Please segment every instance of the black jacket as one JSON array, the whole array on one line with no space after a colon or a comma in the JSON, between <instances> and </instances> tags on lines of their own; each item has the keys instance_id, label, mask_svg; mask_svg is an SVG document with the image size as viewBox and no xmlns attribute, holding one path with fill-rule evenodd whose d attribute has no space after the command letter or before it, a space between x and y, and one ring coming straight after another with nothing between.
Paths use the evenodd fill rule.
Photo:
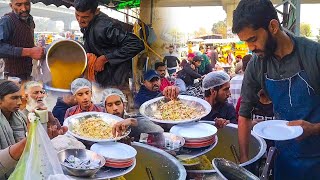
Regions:
<instances>
[{"instance_id":1,"label":"black jacket","mask_svg":"<svg viewBox=\"0 0 320 180\"><path fill-rule=\"evenodd\" d=\"M87 28L82 28L81 30L84 36L84 46L88 54L89 53L93 53L98 56L105 55L108 61L105 65L103 72L98 72L95 77L97 82L102 86L119 85L124 85L128 84L128 79L131 74L132 70L132 58L144 49L143 41L133 34L122 29L122 27L111 18L105 14L101 13L96 15Z\"/></svg>"},{"instance_id":2,"label":"black jacket","mask_svg":"<svg viewBox=\"0 0 320 180\"><path fill-rule=\"evenodd\" d=\"M201 78L201 76L198 72L197 74L197 70L194 70L192 69L190 64L188 62L183 68L182 70L178 72L178 78L182 79L185 82L186 86L190 86L194 84L194 80L198 78Z\"/></svg>"}]
</instances>

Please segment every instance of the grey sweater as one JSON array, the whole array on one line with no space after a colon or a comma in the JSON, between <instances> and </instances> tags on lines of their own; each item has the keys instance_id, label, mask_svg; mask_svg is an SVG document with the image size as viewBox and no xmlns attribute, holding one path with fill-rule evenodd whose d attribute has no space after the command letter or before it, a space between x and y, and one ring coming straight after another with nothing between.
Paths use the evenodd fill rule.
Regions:
<instances>
[{"instance_id":1,"label":"grey sweater","mask_svg":"<svg viewBox=\"0 0 320 180\"><path fill-rule=\"evenodd\" d=\"M262 62L266 60L267 74L268 78L275 79L281 79L288 78L298 73L301 69L299 65L298 57L298 52L299 52L303 66L306 72L311 85L313 87L317 94L320 94L320 44L316 42L310 40L303 37L298 37L288 34L294 43L294 48L293 52L287 55L279 60L273 57L266 59L261 59L254 55L251 60L248 64L244 77L241 91L241 95L242 99L239 114L240 115L247 118L251 118L251 112L253 108L257 104L258 100L257 94L260 89L264 89L263 80L263 71Z\"/></svg>"}]
</instances>

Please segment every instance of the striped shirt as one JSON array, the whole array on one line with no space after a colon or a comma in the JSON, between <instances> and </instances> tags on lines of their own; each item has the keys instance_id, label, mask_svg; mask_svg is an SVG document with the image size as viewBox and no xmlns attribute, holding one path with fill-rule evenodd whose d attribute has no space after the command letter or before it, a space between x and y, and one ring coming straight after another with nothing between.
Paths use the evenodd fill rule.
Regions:
<instances>
[{"instance_id":1,"label":"striped shirt","mask_svg":"<svg viewBox=\"0 0 320 180\"><path fill-rule=\"evenodd\" d=\"M234 107L236 107L238 100L241 94L241 91L242 83L244 75L242 74L236 74L230 81L230 90L231 96L228 100L229 103L233 104Z\"/></svg>"}]
</instances>

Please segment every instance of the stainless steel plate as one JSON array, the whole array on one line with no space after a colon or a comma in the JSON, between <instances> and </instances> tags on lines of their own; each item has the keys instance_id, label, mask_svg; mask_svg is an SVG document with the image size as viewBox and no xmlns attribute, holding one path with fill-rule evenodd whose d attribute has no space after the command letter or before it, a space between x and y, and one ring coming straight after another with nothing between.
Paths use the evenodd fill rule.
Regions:
<instances>
[{"instance_id":1,"label":"stainless steel plate","mask_svg":"<svg viewBox=\"0 0 320 180\"><path fill-rule=\"evenodd\" d=\"M141 114L152 121L160 123L173 124L185 123L199 120L209 114L211 110L211 105L206 101L202 99L196 97L183 95L179 95L178 98L181 101L191 107L193 107L197 108L197 110L205 112L203 113L197 117L192 119L184 119L172 120L168 119L162 120L164 119L159 119L154 116L158 111L161 101L165 101L165 97L160 97L153 99L150 100L146 102L141 105L139 110Z\"/></svg>"},{"instance_id":2,"label":"stainless steel plate","mask_svg":"<svg viewBox=\"0 0 320 180\"><path fill-rule=\"evenodd\" d=\"M69 133L73 136L79 139L92 142L107 142L119 140L125 137L130 133L131 129L127 129L129 130L122 136L117 137L109 139L97 139L85 137L79 135L74 132L74 126L89 118L95 117L96 118L100 118L105 122L109 124L110 124L115 121L122 121L123 119L117 116L106 113L100 112L86 112L84 113L80 113L69 117L65 119L63 125L68 127L68 133Z\"/></svg>"}]
</instances>

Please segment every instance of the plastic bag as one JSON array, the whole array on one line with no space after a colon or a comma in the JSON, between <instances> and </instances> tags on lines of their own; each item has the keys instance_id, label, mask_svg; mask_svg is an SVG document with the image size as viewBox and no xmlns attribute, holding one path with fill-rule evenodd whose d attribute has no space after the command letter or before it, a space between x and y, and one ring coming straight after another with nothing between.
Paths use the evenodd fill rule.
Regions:
<instances>
[{"instance_id":1,"label":"plastic bag","mask_svg":"<svg viewBox=\"0 0 320 180\"><path fill-rule=\"evenodd\" d=\"M57 155L57 153L53 147L49 138L46 132L42 126L39 120L35 120L34 122L30 122L30 126L28 134L27 139L26 145L22 155L14 171L9 178L9 180L38 180L57 179L55 178L58 174L59 180L67 180L71 179L64 175L60 164Z\"/></svg>"}]
</instances>

